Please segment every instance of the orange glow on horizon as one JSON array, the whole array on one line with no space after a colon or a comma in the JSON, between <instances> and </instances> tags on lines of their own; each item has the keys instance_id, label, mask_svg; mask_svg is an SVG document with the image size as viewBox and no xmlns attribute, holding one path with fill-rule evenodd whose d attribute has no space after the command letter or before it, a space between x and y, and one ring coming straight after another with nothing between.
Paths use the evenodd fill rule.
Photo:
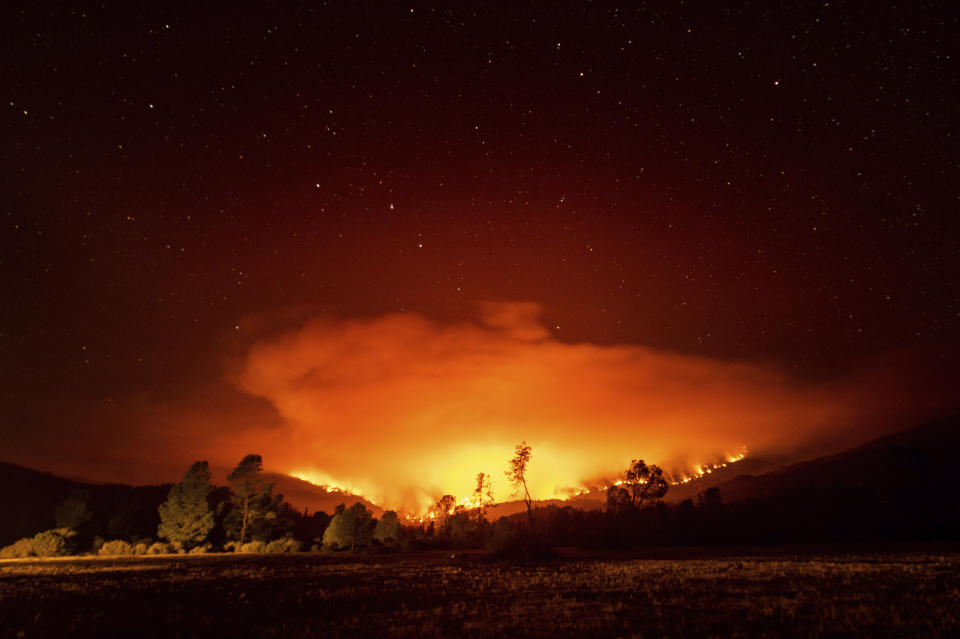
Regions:
<instances>
[{"instance_id":1,"label":"orange glow on horizon","mask_svg":"<svg viewBox=\"0 0 960 639\"><path fill-rule=\"evenodd\" d=\"M433 508L435 503L443 495L439 494L430 502L424 502L416 512L406 512L402 506L381 502L371 496L363 487L339 482L321 471L296 469L286 474L326 489L331 492L340 491L361 497L386 510L399 510L405 514L406 519L423 522L437 518ZM671 486L683 485L699 480L715 470L724 468L745 458L747 454L744 447L739 453L724 457L729 461L706 465L696 465L685 474L669 482ZM610 485L619 486L624 483L621 478L598 486L595 481L592 487L585 485L568 489L558 493L544 494L538 501L568 501L575 498L605 492ZM447 514L454 514L457 506L468 510L474 510L479 504L471 501L471 495L458 499ZM520 499L516 496L506 495L503 499L497 500L496 503ZM441 494L454 494L455 498L460 497L449 490Z\"/></svg>"},{"instance_id":2,"label":"orange glow on horizon","mask_svg":"<svg viewBox=\"0 0 960 639\"><path fill-rule=\"evenodd\" d=\"M504 472L516 443L525 439L533 448L527 479L534 499L565 499L606 484L637 457L662 466L675 484L687 483L745 457L747 445L753 451L779 450L805 442L840 423L860 423L884 412L873 388L864 390L853 383L820 386L798 383L771 366L682 355L636 346L561 342L541 325L536 304L485 304L480 323L440 324L413 312L360 320L314 319L299 328L255 344L229 377L241 391L266 399L279 415L279 426L248 429L242 440L255 443L268 465L311 482L358 494L383 507L423 514L445 493L460 501L472 495L478 471L491 477L496 502L515 499Z\"/></svg>"}]
</instances>

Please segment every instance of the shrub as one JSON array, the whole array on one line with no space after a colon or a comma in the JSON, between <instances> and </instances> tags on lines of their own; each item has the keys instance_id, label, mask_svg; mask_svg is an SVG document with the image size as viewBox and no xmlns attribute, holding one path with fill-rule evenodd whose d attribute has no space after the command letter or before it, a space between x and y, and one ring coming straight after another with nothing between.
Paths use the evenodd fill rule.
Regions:
<instances>
[{"instance_id":1,"label":"shrub","mask_svg":"<svg viewBox=\"0 0 960 639\"><path fill-rule=\"evenodd\" d=\"M33 553L38 557L59 556L67 554L67 540L58 530L52 530L39 533L32 538Z\"/></svg>"},{"instance_id":2,"label":"shrub","mask_svg":"<svg viewBox=\"0 0 960 639\"><path fill-rule=\"evenodd\" d=\"M69 528L60 528L41 532L32 537L23 538L5 547L0 550L0 558L21 558L34 556L41 557L60 556L69 554L70 550L69 544L70 540L77 533Z\"/></svg>"},{"instance_id":3,"label":"shrub","mask_svg":"<svg viewBox=\"0 0 960 639\"><path fill-rule=\"evenodd\" d=\"M148 551L149 547L147 543L141 542L133 545L133 551L135 555L146 555Z\"/></svg>"},{"instance_id":4,"label":"shrub","mask_svg":"<svg viewBox=\"0 0 960 639\"><path fill-rule=\"evenodd\" d=\"M150 545L147 549L146 554L150 555L171 554L171 549L167 543L157 542Z\"/></svg>"},{"instance_id":5,"label":"shrub","mask_svg":"<svg viewBox=\"0 0 960 639\"><path fill-rule=\"evenodd\" d=\"M239 546L236 551L242 553L264 553L266 550L266 544L261 541L253 541L251 542L247 542Z\"/></svg>"},{"instance_id":6,"label":"shrub","mask_svg":"<svg viewBox=\"0 0 960 639\"><path fill-rule=\"evenodd\" d=\"M301 542L289 537L272 541L266 545L265 552L270 553L287 553L298 552L301 550L302 546Z\"/></svg>"},{"instance_id":7,"label":"shrub","mask_svg":"<svg viewBox=\"0 0 960 639\"><path fill-rule=\"evenodd\" d=\"M23 538L0 549L0 558L21 558L34 556L33 547L33 538Z\"/></svg>"},{"instance_id":8,"label":"shrub","mask_svg":"<svg viewBox=\"0 0 960 639\"><path fill-rule=\"evenodd\" d=\"M107 556L120 555L134 555L134 547L129 543L123 540L112 540L104 543L100 548L98 552L101 555Z\"/></svg>"}]
</instances>

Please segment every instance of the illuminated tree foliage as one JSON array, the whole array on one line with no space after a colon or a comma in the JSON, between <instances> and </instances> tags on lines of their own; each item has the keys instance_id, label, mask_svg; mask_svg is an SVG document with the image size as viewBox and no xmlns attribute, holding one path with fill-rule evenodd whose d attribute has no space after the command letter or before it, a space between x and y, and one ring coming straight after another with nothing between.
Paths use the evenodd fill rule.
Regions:
<instances>
[{"instance_id":1,"label":"illuminated tree foliage","mask_svg":"<svg viewBox=\"0 0 960 639\"><path fill-rule=\"evenodd\" d=\"M197 461L187 470L181 482L171 488L167 499L158 509L161 522L157 531L158 536L176 544L181 544L188 547L203 543L207 538L214 526L214 515L208 500L213 488L210 482L210 474L207 461Z\"/></svg>"},{"instance_id":2,"label":"illuminated tree foliage","mask_svg":"<svg viewBox=\"0 0 960 639\"><path fill-rule=\"evenodd\" d=\"M386 511L377 522L373 535L374 539L383 544L399 541L401 528L396 511Z\"/></svg>"},{"instance_id":3,"label":"illuminated tree foliage","mask_svg":"<svg viewBox=\"0 0 960 639\"><path fill-rule=\"evenodd\" d=\"M23 538L8 546L0 548L0 559L13 558L61 556L70 553L71 538L75 536L76 532L66 528L60 528L41 532L32 537Z\"/></svg>"},{"instance_id":4,"label":"illuminated tree foliage","mask_svg":"<svg viewBox=\"0 0 960 639\"><path fill-rule=\"evenodd\" d=\"M366 546L372 537L373 529L372 515L361 502L357 502L347 509L342 505L338 506L335 514L324 533L322 542L325 547L336 549L354 548Z\"/></svg>"},{"instance_id":5,"label":"illuminated tree foliage","mask_svg":"<svg viewBox=\"0 0 960 639\"><path fill-rule=\"evenodd\" d=\"M231 500L234 507L230 518L233 525L229 528L239 528L239 532L231 531L237 538L239 545L245 543L248 531L252 525L265 518L270 511L271 501L271 494L273 485L264 483L260 476L262 468L262 459L260 455L249 454L241 461L228 477L231 487L232 495Z\"/></svg>"},{"instance_id":6,"label":"illuminated tree foliage","mask_svg":"<svg viewBox=\"0 0 960 639\"><path fill-rule=\"evenodd\" d=\"M514 457L510 460L508 469L505 473L516 491L523 487L524 500L528 513L528 517L531 527L533 526L532 507L532 498L529 492L526 479L527 466L530 460L532 449L525 441L516 445Z\"/></svg>"},{"instance_id":7,"label":"illuminated tree foliage","mask_svg":"<svg viewBox=\"0 0 960 639\"><path fill-rule=\"evenodd\" d=\"M628 492L630 505L634 510L638 510L646 502L660 499L667 493L669 486L663 475L663 471L655 465L646 465L643 460L633 460L624 474L623 488Z\"/></svg>"}]
</instances>

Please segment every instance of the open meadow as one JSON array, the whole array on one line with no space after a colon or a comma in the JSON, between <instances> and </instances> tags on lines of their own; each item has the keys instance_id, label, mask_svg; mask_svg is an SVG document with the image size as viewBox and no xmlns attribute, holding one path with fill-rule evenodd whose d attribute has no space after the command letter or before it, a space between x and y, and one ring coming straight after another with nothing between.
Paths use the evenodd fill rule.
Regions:
<instances>
[{"instance_id":1,"label":"open meadow","mask_svg":"<svg viewBox=\"0 0 960 639\"><path fill-rule=\"evenodd\" d=\"M427 553L357 557L310 554L280 555L225 555L0 561L0 633L13 637L64 636L128 636L151 637L238 636L323 637L345 636L578 637L651 637L754 636L837 637L844 636L947 637L960 635L960 554L934 551L885 553L852 552L718 555L709 551L680 551L641 557L564 555L553 561L529 564L495 563L478 554Z\"/></svg>"}]
</instances>

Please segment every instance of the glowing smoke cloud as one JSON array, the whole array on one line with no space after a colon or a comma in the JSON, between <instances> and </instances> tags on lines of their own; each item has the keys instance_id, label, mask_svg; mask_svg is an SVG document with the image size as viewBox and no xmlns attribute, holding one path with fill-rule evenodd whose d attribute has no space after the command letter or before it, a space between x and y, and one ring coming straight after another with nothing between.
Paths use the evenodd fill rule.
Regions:
<instances>
[{"instance_id":1,"label":"glowing smoke cloud","mask_svg":"<svg viewBox=\"0 0 960 639\"><path fill-rule=\"evenodd\" d=\"M665 353L634 345L567 344L552 338L538 321L539 307L533 304L485 304L482 324L441 325L412 312L361 320L316 319L285 335L255 344L234 381L246 392L267 398L283 416L285 427L258 436L259 448L274 467L313 480L357 491L382 504L421 510L445 493L467 497L477 471L493 474L497 499L508 499L511 491L502 473L516 443L525 438L534 448L528 476L535 499L569 493L595 478L618 474L634 456L672 467L710 462L746 446L753 450L802 440L827 425L849 417L858 410L849 392L798 386L770 367Z\"/></svg>"}]
</instances>

